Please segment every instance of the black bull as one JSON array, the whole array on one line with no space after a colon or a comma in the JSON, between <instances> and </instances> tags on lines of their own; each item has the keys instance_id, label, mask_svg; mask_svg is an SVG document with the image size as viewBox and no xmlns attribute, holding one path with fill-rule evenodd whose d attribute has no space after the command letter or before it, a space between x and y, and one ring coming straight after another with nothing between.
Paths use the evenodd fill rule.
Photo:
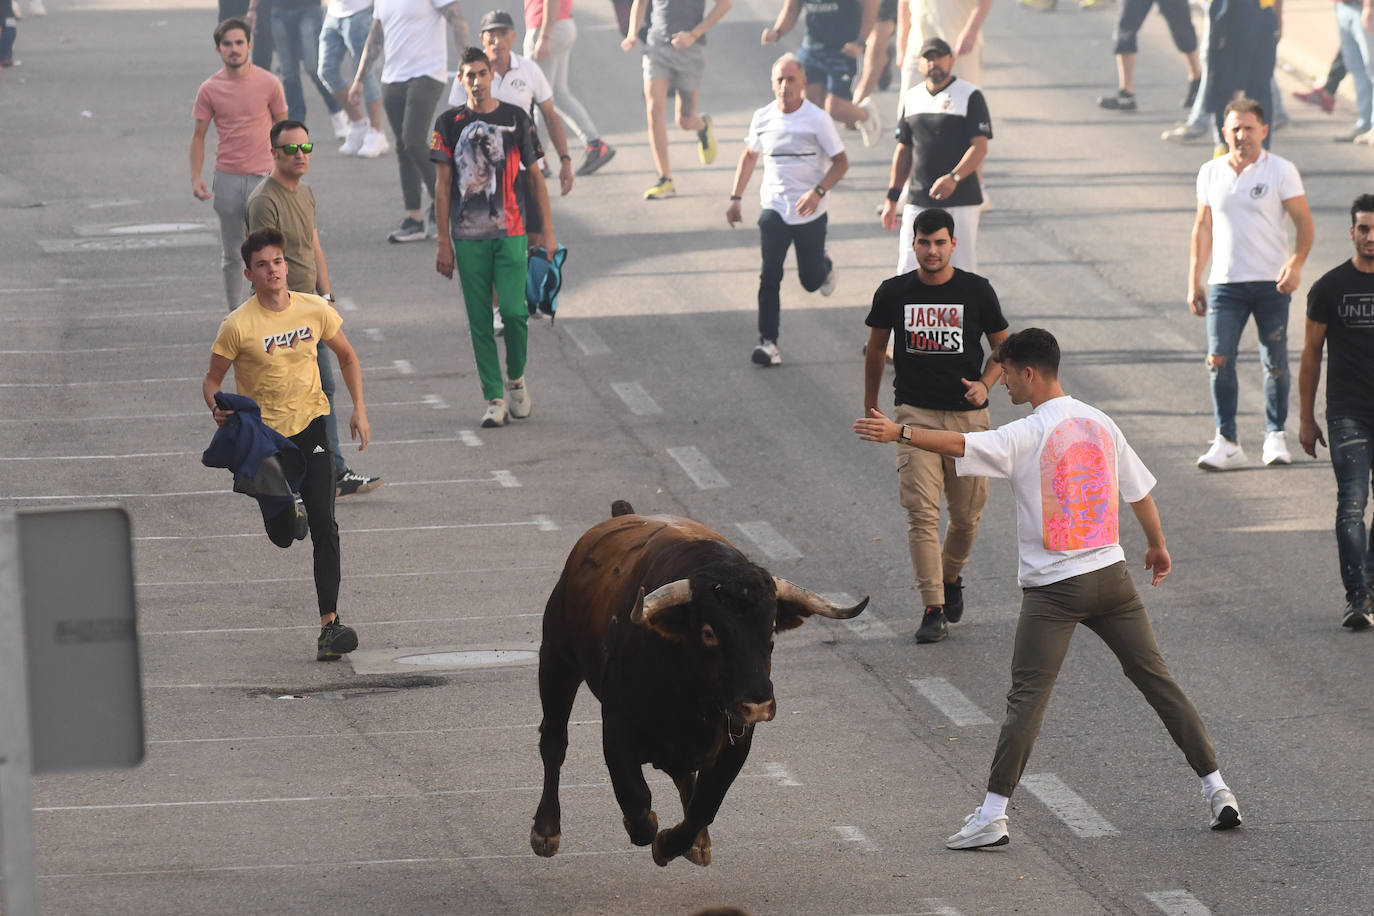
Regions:
<instances>
[{"instance_id":1,"label":"black bull","mask_svg":"<svg viewBox=\"0 0 1374 916\"><path fill-rule=\"evenodd\" d=\"M602 705L603 750L614 790L631 842L650 846L659 866L682 854L700 866L711 862L708 828L749 753L754 723L771 720L777 711L770 676L773 633L798 627L812 614L847 620L864 610L868 598L851 608L842 608L751 563L721 535L696 522L676 517L635 515L627 502L616 502L612 518L593 527L576 543L546 605L539 661L539 687L543 716L539 748L544 767L544 785L531 833L531 848L542 857L556 854L561 839L559 777L568 742L568 722L578 687L584 680ZM677 826L660 831L642 769L646 762L665 772L676 782L685 817Z\"/></svg>"}]
</instances>

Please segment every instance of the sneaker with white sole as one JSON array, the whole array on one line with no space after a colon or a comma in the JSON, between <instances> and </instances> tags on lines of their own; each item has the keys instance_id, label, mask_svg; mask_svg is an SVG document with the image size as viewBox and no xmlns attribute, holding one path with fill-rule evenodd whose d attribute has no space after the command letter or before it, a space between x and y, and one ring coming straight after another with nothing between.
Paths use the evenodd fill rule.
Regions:
<instances>
[{"instance_id":1,"label":"sneaker with white sole","mask_svg":"<svg viewBox=\"0 0 1374 916\"><path fill-rule=\"evenodd\" d=\"M1205 124L1191 124L1184 122L1161 133L1161 139L1168 141L1181 143L1200 142L1206 139L1208 128Z\"/></svg>"},{"instance_id":2,"label":"sneaker with white sole","mask_svg":"<svg viewBox=\"0 0 1374 916\"><path fill-rule=\"evenodd\" d=\"M403 243L421 241L426 239L426 227L424 222L407 216L403 220L398 228L392 231L388 236L388 240L393 243Z\"/></svg>"},{"instance_id":3,"label":"sneaker with white sole","mask_svg":"<svg viewBox=\"0 0 1374 916\"><path fill-rule=\"evenodd\" d=\"M365 137L356 155L361 158L376 158L390 151L391 147L384 131L369 127Z\"/></svg>"},{"instance_id":4,"label":"sneaker with white sole","mask_svg":"<svg viewBox=\"0 0 1374 916\"><path fill-rule=\"evenodd\" d=\"M493 331L495 336L503 336L504 330L504 323L501 315L499 311L499 307L493 306Z\"/></svg>"},{"instance_id":5,"label":"sneaker with white sole","mask_svg":"<svg viewBox=\"0 0 1374 916\"><path fill-rule=\"evenodd\" d=\"M516 419L524 419L529 417L532 411L532 401L523 377L518 379L508 380L506 386L509 395L508 408L510 416Z\"/></svg>"},{"instance_id":6,"label":"sneaker with white sole","mask_svg":"<svg viewBox=\"0 0 1374 916\"><path fill-rule=\"evenodd\" d=\"M1266 432L1262 450L1262 463L1267 466L1280 465L1288 465L1292 463L1292 457L1286 443L1286 435L1283 430Z\"/></svg>"},{"instance_id":7,"label":"sneaker with white sole","mask_svg":"<svg viewBox=\"0 0 1374 916\"><path fill-rule=\"evenodd\" d=\"M753 363L762 367L766 367L780 365L782 361L779 350L775 341L763 340L753 349L751 357Z\"/></svg>"},{"instance_id":8,"label":"sneaker with white sole","mask_svg":"<svg viewBox=\"0 0 1374 916\"><path fill-rule=\"evenodd\" d=\"M1197 458L1196 464L1200 469L1215 471L1223 471L1239 468L1246 465L1247 459L1241 446L1225 439L1223 435L1218 430L1207 452Z\"/></svg>"},{"instance_id":9,"label":"sneaker with white sole","mask_svg":"<svg viewBox=\"0 0 1374 916\"><path fill-rule=\"evenodd\" d=\"M1374 602L1368 594L1354 596L1349 599L1343 613L1341 625L1353 631L1361 631L1374 625Z\"/></svg>"},{"instance_id":10,"label":"sneaker with white sole","mask_svg":"<svg viewBox=\"0 0 1374 916\"><path fill-rule=\"evenodd\" d=\"M858 103L858 107L864 109L868 114L868 118L856 122L856 126L861 135L865 147L874 147L881 138L882 125L878 109L870 97Z\"/></svg>"},{"instance_id":11,"label":"sneaker with white sole","mask_svg":"<svg viewBox=\"0 0 1374 916\"><path fill-rule=\"evenodd\" d=\"M1215 830L1224 830L1237 827L1243 822L1235 795L1227 787L1219 787L1211 792L1207 799L1210 818L1210 829Z\"/></svg>"},{"instance_id":12,"label":"sneaker with white sole","mask_svg":"<svg viewBox=\"0 0 1374 916\"><path fill-rule=\"evenodd\" d=\"M837 270L832 261L830 270L819 288L820 294L827 297L832 295L837 285Z\"/></svg>"},{"instance_id":13,"label":"sneaker with white sole","mask_svg":"<svg viewBox=\"0 0 1374 916\"><path fill-rule=\"evenodd\" d=\"M344 498L350 496L368 493L384 484L384 480L379 476L370 477L356 473L352 468L346 468L344 473L336 478L336 498Z\"/></svg>"},{"instance_id":14,"label":"sneaker with white sole","mask_svg":"<svg viewBox=\"0 0 1374 916\"><path fill-rule=\"evenodd\" d=\"M508 411L504 397L490 400L481 420L481 427L486 428L495 428L503 426L508 422Z\"/></svg>"},{"instance_id":15,"label":"sneaker with white sole","mask_svg":"<svg viewBox=\"0 0 1374 916\"><path fill-rule=\"evenodd\" d=\"M346 112L342 109L330 115L330 121L336 139L342 140L347 137L350 129L350 120Z\"/></svg>"},{"instance_id":16,"label":"sneaker with white sole","mask_svg":"<svg viewBox=\"0 0 1374 916\"><path fill-rule=\"evenodd\" d=\"M367 137L370 129L368 121L364 119L350 124L344 142L339 150L339 154L345 156L357 156Z\"/></svg>"},{"instance_id":17,"label":"sneaker with white sole","mask_svg":"<svg viewBox=\"0 0 1374 916\"><path fill-rule=\"evenodd\" d=\"M984 822L980 820L981 806L967 816L961 829L946 840L947 848L956 850L981 848L1009 844L1008 821L1005 815Z\"/></svg>"}]
</instances>

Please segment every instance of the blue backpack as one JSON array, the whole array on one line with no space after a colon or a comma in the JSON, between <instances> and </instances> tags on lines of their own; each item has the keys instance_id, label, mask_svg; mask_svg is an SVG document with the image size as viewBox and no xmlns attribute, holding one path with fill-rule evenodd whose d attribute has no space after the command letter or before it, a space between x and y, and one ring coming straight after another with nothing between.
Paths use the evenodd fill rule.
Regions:
<instances>
[{"instance_id":1,"label":"blue backpack","mask_svg":"<svg viewBox=\"0 0 1374 916\"><path fill-rule=\"evenodd\" d=\"M541 312L553 319L557 309L557 297L562 285L562 268L567 256L567 248L560 243L551 259L543 247L530 248L527 267L526 298L529 311L532 315Z\"/></svg>"}]
</instances>

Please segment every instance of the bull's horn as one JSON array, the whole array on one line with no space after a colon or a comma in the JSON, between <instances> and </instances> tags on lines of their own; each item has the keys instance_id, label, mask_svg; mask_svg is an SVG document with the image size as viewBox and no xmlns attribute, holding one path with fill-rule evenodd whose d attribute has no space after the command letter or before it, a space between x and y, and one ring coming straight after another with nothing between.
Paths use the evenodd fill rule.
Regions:
<instances>
[{"instance_id":1,"label":"bull's horn","mask_svg":"<svg viewBox=\"0 0 1374 916\"><path fill-rule=\"evenodd\" d=\"M857 616L868 604L869 598L865 597L856 605L846 608L832 602L812 591L800 587L789 581L779 577L774 577L777 599L781 601L789 601L807 608L812 613L834 619L848 619Z\"/></svg>"},{"instance_id":2,"label":"bull's horn","mask_svg":"<svg viewBox=\"0 0 1374 916\"><path fill-rule=\"evenodd\" d=\"M689 603L691 599L691 586L688 579L680 579L663 585L644 596L642 588L640 592L641 597L631 618L636 623L651 623L655 615L671 607Z\"/></svg>"}]
</instances>

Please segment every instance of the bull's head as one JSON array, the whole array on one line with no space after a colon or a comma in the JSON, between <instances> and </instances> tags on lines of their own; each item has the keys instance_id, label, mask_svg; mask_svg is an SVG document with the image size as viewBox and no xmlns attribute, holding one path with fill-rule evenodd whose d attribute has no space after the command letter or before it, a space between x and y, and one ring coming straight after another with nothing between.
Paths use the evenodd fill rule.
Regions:
<instances>
[{"instance_id":1,"label":"bull's head","mask_svg":"<svg viewBox=\"0 0 1374 916\"><path fill-rule=\"evenodd\" d=\"M684 646L704 675L703 686L719 695L710 698L726 713L732 735L739 736L751 725L773 719L777 711L770 675L774 633L799 627L813 614L838 619L853 618L867 606L868 597L848 609L751 564L742 568L733 566L727 575L718 575L715 569L665 584L647 595L642 587L630 619Z\"/></svg>"}]
</instances>

